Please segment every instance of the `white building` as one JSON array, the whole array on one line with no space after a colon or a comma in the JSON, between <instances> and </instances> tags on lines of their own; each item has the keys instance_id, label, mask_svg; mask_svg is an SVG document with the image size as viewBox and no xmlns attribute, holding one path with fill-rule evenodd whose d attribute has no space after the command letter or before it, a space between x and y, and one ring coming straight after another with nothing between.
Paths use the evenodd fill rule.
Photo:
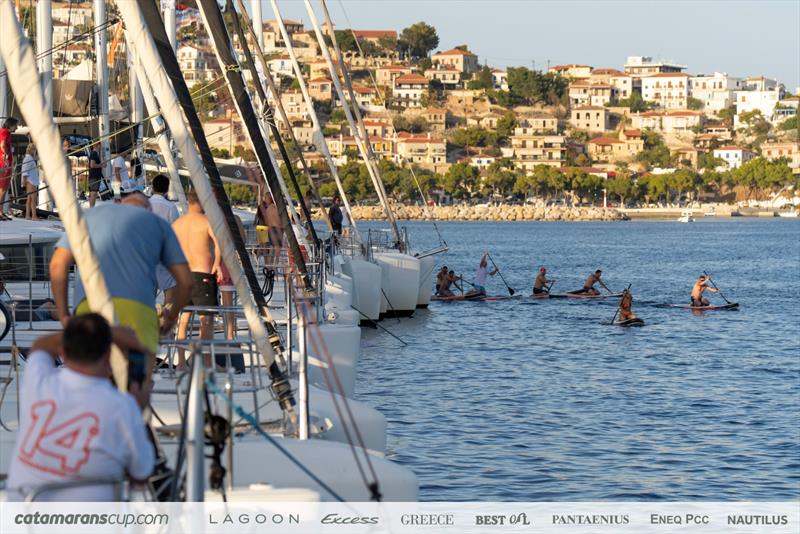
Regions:
<instances>
[{"instance_id":1,"label":"white building","mask_svg":"<svg viewBox=\"0 0 800 534\"><path fill-rule=\"evenodd\" d=\"M736 146L731 145L727 146L723 146L716 149L713 152L714 157L720 158L726 162L728 168L733 169L737 168L755 157L755 153L747 149Z\"/></svg>"},{"instance_id":2,"label":"white building","mask_svg":"<svg viewBox=\"0 0 800 534\"><path fill-rule=\"evenodd\" d=\"M291 60L288 55L281 55L267 61L268 69L274 74L281 76L293 76L293 68ZM321 76L314 76L315 79Z\"/></svg>"},{"instance_id":3,"label":"white building","mask_svg":"<svg viewBox=\"0 0 800 534\"><path fill-rule=\"evenodd\" d=\"M461 82L460 78L462 73L456 69L443 67L441 68L437 68L429 69L424 72L424 76L430 81L437 80L447 89L451 89L459 86Z\"/></svg>"},{"instance_id":4,"label":"white building","mask_svg":"<svg viewBox=\"0 0 800 534\"><path fill-rule=\"evenodd\" d=\"M780 159L784 159L788 160L788 164L794 173L800 173L800 142L796 141L788 141L786 142L773 142L763 143L760 148L763 157L770 161L774 161Z\"/></svg>"},{"instance_id":5,"label":"white building","mask_svg":"<svg viewBox=\"0 0 800 534\"><path fill-rule=\"evenodd\" d=\"M780 85L776 80L767 78L762 76L763 77L751 77L743 80L743 89L754 91L769 91L778 89Z\"/></svg>"},{"instance_id":6,"label":"white building","mask_svg":"<svg viewBox=\"0 0 800 534\"><path fill-rule=\"evenodd\" d=\"M680 73L687 68L685 65L681 65L665 60L655 60L651 57L647 56L629 56L626 60L624 67L624 72L635 78L642 78L651 76L662 73Z\"/></svg>"},{"instance_id":7,"label":"white building","mask_svg":"<svg viewBox=\"0 0 800 534\"><path fill-rule=\"evenodd\" d=\"M395 80L393 95L400 106L407 108L417 108L422 107L422 97L427 92L429 80L425 77L417 74L408 74L397 77Z\"/></svg>"},{"instance_id":8,"label":"white building","mask_svg":"<svg viewBox=\"0 0 800 534\"><path fill-rule=\"evenodd\" d=\"M774 120L775 107L782 98L783 94L781 86L771 90L748 90L735 92L736 106L736 115L734 119L734 129L742 127L740 116L743 113L759 110L764 118L771 122Z\"/></svg>"},{"instance_id":9,"label":"white building","mask_svg":"<svg viewBox=\"0 0 800 534\"><path fill-rule=\"evenodd\" d=\"M631 124L634 128L641 129L651 129L657 132L665 134L686 133L703 125L703 112L690 110L656 110L631 115Z\"/></svg>"},{"instance_id":10,"label":"white building","mask_svg":"<svg viewBox=\"0 0 800 534\"><path fill-rule=\"evenodd\" d=\"M642 98L647 101L654 102L664 109L685 109L687 106L687 102L689 83L689 75L682 73L664 72L642 78Z\"/></svg>"},{"instance_id":11,"label":"white building","mask_svg":"<svg viewBox=\"0 0 800 534\"><path fill-rule=\"evenodd\" d=\"M717 112L728 107L733 103L734 97L734 91L744 89L743 80L739 78L732 77L724 73L715 72L713 75L698 75L690 77L690 87L689 85L690 96L703 102L705 111Z\"/></svg>"},{"instance_id":12,"label":"white building","mask_svg":"<svg viewBox=\"0 0 800 534\"><path fill-rule=\"evenodd\" d=\"M182 45L178 48L176 53L179 65L185 79L190 82L203 81L209 81L216 78L218 71L218 64L213 52L189 45Z\"/></svg>"},{"instance_id":13,"label":"white building","mask_svg":"<svg viewBox=\"0 0 800 534\"><path fill-rule=\"evenodd\" d=\"M507 90L509 89L507 78L507 72L503 70L494 68L491 71L494 89Z\"/></svg>"}]
</instances>

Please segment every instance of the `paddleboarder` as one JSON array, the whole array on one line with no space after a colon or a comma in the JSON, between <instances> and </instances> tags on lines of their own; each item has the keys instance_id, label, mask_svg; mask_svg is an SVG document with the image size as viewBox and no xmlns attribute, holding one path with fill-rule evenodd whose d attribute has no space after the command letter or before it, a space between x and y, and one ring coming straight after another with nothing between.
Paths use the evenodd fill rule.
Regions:
<instances>
[{"instance_id":1,"label":"paddleboarder","mask_svg":"<svg viewBox=\"0 0 800 534\"><path fill-rule=\"evenodd\" d=\"M638 317L631 311L632 299L632 295L629 289L624 289L619 305L619 318L621 322L629 321Z\"/></svg>"},{"instance_id":2,"label":"paddleboarder","mask_svg":"<svg viewBox=\"0 0 800 534\"><path fill-rule=\"evenodd\" d=\"M594 285L598 283L610 293L612 292L604 283L601 279L602 271L598 269L588 277L584 284L583 288L579 290L570 293L576 294L597 295L601 294L598 290L594 288Z\"/></svg>"},{"instance_id":3,"label":"paddleboarder","mask_svg":"<svg viewBox=\"0 0 800 534\"><path fill-rule=\"evenodd\" d=\"M446 285L446 281L448 277L448 268L445 264L440 270L437 274L436 279L436 287L435 296L443 296L442 291Z\"/></svg>"},{"instance_id":4,"label":"paddleboarder","mask_svg":"<svg viewBox=\"0 0 800 534\"><path fill-rule=\"evenodd\" d=\"M498 272L496 268L490 272L487 269L487 260L488 252L485 252L481 258L477 272L474 280L473 287L474 289L465 294L465 298L469 298L473 297L486 295L485 285L487 276L494 276Z\"/></svg>"},{"instance_id":5,"label":"paddleboarder","mask_svg":"<svg viewBox=\"0 0 800 534\"><path fill-rule=\"evenodd\" d=\"M547 279L546 274L546 269L543 265L540 269L533 286L533 295L545 294L549 293L548 285L549 286L557 280L553 279Z\"/></svg>"},{"instance_id":6,"label":"paddleboarder","mask_svg":"<svg viewBox=\"0 0 800 534\"><path fill-rule=\"evenodd\" d=\"M703 292L707 290L713 293L719 293L719 290L714 287L709 286L710 277L707 278L705 275L700 275L692 288L691 297L691 307L702 307L709 306L710 302L703 297Z\"/></svg>"}]
</instances>

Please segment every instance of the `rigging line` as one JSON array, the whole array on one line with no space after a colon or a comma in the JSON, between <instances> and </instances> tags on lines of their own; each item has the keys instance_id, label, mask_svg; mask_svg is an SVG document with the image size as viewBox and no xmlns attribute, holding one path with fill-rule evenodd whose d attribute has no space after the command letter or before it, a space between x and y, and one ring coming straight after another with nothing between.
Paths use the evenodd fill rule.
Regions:
<instances>
[{"instance_id":1,"label":"rigging line","mask_svg":"<svg viewBox=\"0 0 800 534\"><path fill-rule=\"evenodd\" d=\"M381 497L378 488L379 481L367 448L349 404L333 360L317 323L309 320L311 316L310 306L307 299L302 298L301 290L293 285L292 290L295 294L295 304L298 314L302 313L311 334L310 339L314 352L318 355L322 354L328 364L328 368L323 370L323 376L329 389L333 403L342 422L342 426L349 444L358 468L366 487L371 491L374 500L380 501ZM368 468L374 482L369 483L364 472L359 458L348 429L348 425L339 407L339 401L330 381L328 373L332 376L338 389L338 395L348 415L349 421L364 456Z\"/></svg>"},{"instance_id":2,"label":"rigging line","mask_svg":"<svg viewBox=\"0 0 800 534\"><path fill-rule=\"evenodd\" d=\"M268 117L272 119L274 115L260 81L250 49L232 0L227 0L226 8L232 13L233 26L244 53L246 62L262 107L262 117ZM267 121L272 135L276 142L287 169L288 175L297 195L300 208L305 218L315 246L319 247L321 242L313 225L312 214L304 201L302 192L294 172L293 165L274 120ZM268 138L264 142L271 142ZM287 204L292 201L288 198Z\"/></svg>"},{"instance_id":3,"label":"rigging line","mask_svg":"<svg viewBox=\"0 0 800 534\"><path fill-rule=\"evenodd\" d=\"M307 177L314 198L321 207L322 205L322 200L317 187L312 177L311 170L303 155L302 145L298 142L292 125L282 103L280 93L276 87L262 49L255 34L253 27L242 0L237 0L245 26L252 41L262 69L263 77L269 87L270 92L273 94L275 105L282 119L286 124L290 139L296 148L301 165ZM326 211L322 210L324 220L329 229L332 230L332 224ZM273 116L273 120L277 127L277 122Z\"/></svg>"},{"instance_id":4,"label":"rigging line","mask_svg":"<svg viewBox=\"0 0 800 534\"><path fill-rule=\"evenodd\" d=\"M441 244L447 245L432 214L428 209L428 200L421 188L414 170L413 162L408 162L408 167L422 199L425 213L432 222ZM387 115L394 131L397 132L391 113L388 113L388 109L386 93L381 91L371 70L367 69L369 77L383 106L387 111ZM342 0L339 1L342 11L349 27L359 53L366 61L366 57L361 46L360 41L356 35ZM324 0L320 1L327 13ZM401 158L401 162L407 162L406 158Z\"/></svg>"},{"instance_id":5,"label":"rigging line","mask_svg":"<svg viewBox=\"0 0 800 534\"><path fill-rule=\"evenodd\" d=\"M289 460L318 485L335 499L340 502L346 502L343 498L304 465L296 458L274 438L261 428L260 424L248 413L239 405L234 402L223 390L208 378L206 384L207 388L231 407L238 416L246 421L263 437L279 450Z\"/></svg>"}]
</instances>

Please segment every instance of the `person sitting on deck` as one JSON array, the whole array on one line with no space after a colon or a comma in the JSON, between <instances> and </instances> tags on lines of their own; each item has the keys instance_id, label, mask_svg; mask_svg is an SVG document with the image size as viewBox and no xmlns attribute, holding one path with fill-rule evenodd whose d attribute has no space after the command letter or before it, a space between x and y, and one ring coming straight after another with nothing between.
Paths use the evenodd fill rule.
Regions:
<instances>
[{"instance_id":1,"label":"person sitting on deck","mask_svg":"<svg viewBox=\"0 0 800 534\"><path fill-rule=\"evenodd\" d=\"M622 295L619 306L619 317L622 322L638 318L631 310L632 302L632 294L628 289L624 289Z\"/></svg>"},{"instance_id":2,"label":"person sitting on deck","mask_svg":"<svg viewBox=\"0 0 800 534\"><path fill-rule=\"evenodd\" d=\"M702 307L709 306L710 302L703 297L703 292L707 290L713 293L719 293L718 289L709 286L708 283L710 277L708 278L704 275L700 275L698 279L693 286L691 294L691 306L696 307Z\"/></svg>"},{"instance_id":3,"label":"person sitting on deck","mask_svg":"<svg viewBox=\"0 0 800 534\"><path fill-rule=\"evenodd\" d=\"M556 281L553 279L546 279L546 269L543 265L540 269L533 286L533 295L548 294L549 292L549 286Z\"/></svg>"},{"instance_id":4,"label":"person sitting on deck","mask_svg":"<svg viewBox=\"0 0 800 534\"><path fill-rule=\"evenodd\" d=\"M487 268L488 263L487 262L488 252L485 252L481 258L477 272L474 281L472 290L465 294L465 298L473 298L486 295L485 283L486 283L487 276L494 276L497 272L497 268L490 272L489 272Z\"/></svg>"},{"instance_id":5,"label":"person sitting on deck","mask_svg":"<svg viewBox=\"0 0 800 534\"><path fill-rule=\"evenodd\" d=\"M593 295L599 295L600 293L596 288L595 290L594 285L599 283L601 286L611 293L610 289L607 287L601 279L602 271L598 269L587 278L582 289L572 292L572 294Z\"/></svg>"},{"instance_id":6,"label":"person sitting on deck","mask_svg":"<svg viewBox=\"0 0 800 534\"><path fill-rule=\"evenodd\" d=\"M145 350L132 330L124 327L111 327L101 315L90 313L69 319L63 331L40 337L33 343L20 384L20 423L9 469L7 484L9 500L18 501L30 497L32 492L41 492L36 500L53 501L110 501L114 499L114 481L121 480L125 474L136 481L146 480L153 471L155 459L154 446L148 438L141 411L149 402L149 389L136 382L130 383L128 393L117 391L110 379L110 356L112 342L124 353ZM46 490L46 486L86 480L86 486ZM57 369L54 362L60 355L65 365Z\"/></svg>"}]
</instances>

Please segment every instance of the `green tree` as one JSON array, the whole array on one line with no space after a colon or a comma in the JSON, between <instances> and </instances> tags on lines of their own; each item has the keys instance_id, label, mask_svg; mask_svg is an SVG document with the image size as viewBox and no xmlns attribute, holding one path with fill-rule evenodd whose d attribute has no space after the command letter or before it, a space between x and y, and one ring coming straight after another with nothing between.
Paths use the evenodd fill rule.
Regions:
<instances>
[{"instance_id":1,"label":"green tree","mask_svg":"<svg viewBox=\"0 0 800 534\"><path fill-rule=\"evenodd\" d=\"M757 109L739 114L740 122L746 125L748 135L757 137L766 136L769 132L771 128L770 124L763 116L760 110Z\"/></svg>"},{"instance_id":2,"label":"green tree","mask_svg":"<svg viewBox=\"0 0 800 534\"><path fill-rule=\"evenodd\" d=\"M726 108L722 109L717 112L717 116L729 127L733 125L733 120L736 114L736 105L734 104Z\"/></svg>"},{"instance_id":3,"label":"green tree","mask_svg":"<svg viewBox=\"0 0 800 534\"><path fill-rule=\"evenodd\" d=\"M778 129L784 131L798 130L800 127L800 122L798 122L798 116L796 115L785 120L779 124Z\"/></svg>"},{"instance_id":4,"label":"green tree","mask_svg":"<svg viewBox=\"0 0 800 534\"><path fill-rule=\"evenodd\" d=\"M456 198L465 198L476 191L480 175L478 169L465 163L456 163L450 167L443 178L442 183L445 192Z\"/></svg>"},{"instance_id":5,"label":"green tree","mask_svg":"<svg viewBox=\"0 0 800 534\"><path fill-rule=\"evenodd\" d=\"M730 172L734 182L738 185L747 187L751 194L756 188L765 189L774 188L792 184L794 180L791 170L785 162L771 162L762 157L758 157L747 162Z\"/></svg>"},{"instance_id":6,"label":"green tree","mask_svg":"<svg viewBox=\"0 0 800 534\"><path fill-rule=\"evenodd\" d=\"M684 192L685 193L691 193L695 191L700 182L700 180L697 174L691 170L686 168L682 168L667 176L669 176L667 183L669 187L675 194L675 200L680 200Z\"/></svg>"},{"instance_id":7,"label":"green tree","mask_svg":"<svg viewBox=\"0 0 800 534\"><path fill-rule=\"evenodd\" d=\"M504 197L510 193L514 187L516 180L516 175L508 167L508 162L501 160L497 160L487 167L486 175L483 180L484 190L488 190L493 195L500 195Z\"/></svg>"},{"instance_id":8,"label":"green tree","mask_svg":"<svg viewBox=\"0 0 800 534\"><path fill-rule=\"evenodd\" d=\"M687 108L691 110L702 110L705 106L703 101L694 97L689 96L687 99Z\"/></svg>"},{"instance_id":9,"label":"green tree","mask_svg":"<svg viewBox=\"0 0 800 534\"><path fill-rule=\"evenodd\" d=\"M625 198L632 196L633 192L633 183L628 176L621 175L619 172L617 176L608 180L605 185L609 195L614 195L618 197L620 206L625 206Z\"/></svg>"},{"instance_id":10,"label":"green tree","mask_svg":"<svg viewBox=\"0 0 800 534\"><path fill-rule=\"evenodd\" d=\"M398 47L405 53L409 54L413 58L419 58L426 57L430 51L436 48L439 44L439 38L435 28L424 22L418 22L404 29L403 29L399 37Z\"/></svg>"},{"instance_id":11,"label":"green tree","mask_svg":"<svg viewBox=\"0 0 800 534\"><path fill-rule=\"evenodd\" d=\"M395 130L398 131L413 133L422 133L430 130L430 125L424 117L420 116L409 117L404 115L398 115L393 122Z\"/></svg>"},{"instance_id":12,"label":"green tree","mask_svg":"<svg viewBox=\"0 0 800 534\"><path fill-rule=\"evenodd\" d=\"M378 45L382 48L387 51L393 51L397 49L398 43L398 39L393 37L387 36L383 36L378 38Z\"/></svg>"},{"instance_id":13,"label":"green tree","mask_svg":"<svg viewBox=\"0 0 800 534\"><path fill-rule=\"evenodd\" d=\"M641 112L649 110L653 108L655 104L644 100L639 92L634 91L628 98L619 100L617 105L621 107L629 107L631 112Z\"/></svg>"},{"instance_id":14,"label":"green tree","mask_svg":"<svg viewBox=\"0 0 800 534\"><path fill-rule=\"evenodd\" d=\"M490 67L484 66L475 74L473 79L468 82L467 87L472 90L489 89L493 89L493 79Z\"/></svg>"},{"instance_id":15,"label":"green tree","mask_svg":"<svg viewBox=\"0 0 800 534\"><path fill-rule=\"evenodd\" d=\"M353 52L358 52L358 48L357 44L356 39L351 31L347 30L335 30L334 32L336 39L337 43L342 51Z\"/></svg>"},{"instance_id":16,"label":"green tree","mask_svg":"<svg viewBox=\"0 0 800 534\"><path fill-rule=\"evenodd\" d=\"M509 108L516 104L515 99L509 91L505 90L500 90L490 89L486 90L486 94L492 104L498 105L505 108Z\"/></svg>"},{"instance_id":17,"label":"green tree","mask_svg":"<svg viewBox=\"0 0 800 534\"><path fill-rule=\"evenodd\" d=\"M513 135L514 131L518 124L515 114L509 111L502 116L497 122L496 133L498 141L502 143L506 143L511 135Z\"/></svg>"},{"instance_id":18,"label":"green tree","mask_svg":"<svg viewBox=\"0 0 800 534\"><path fill-rule=\"evenodd\" d=\"M553 105L559 103L568 91L569 83L567 79L555 74L531 70L524 67L508 68L507 78L512 100L533 104L542 103Z\"/></svg>"},{"instance_id":19,"label":"green tree","mask_svg":"<svg viewBox=\"0 0 800 534\"><path fill-rule=\"evenodd\" d=\"M457 147L485 147L497 145L497 133L478 127L457 128L451 132L450 142Z\"/></svg>"}]
</instances>

